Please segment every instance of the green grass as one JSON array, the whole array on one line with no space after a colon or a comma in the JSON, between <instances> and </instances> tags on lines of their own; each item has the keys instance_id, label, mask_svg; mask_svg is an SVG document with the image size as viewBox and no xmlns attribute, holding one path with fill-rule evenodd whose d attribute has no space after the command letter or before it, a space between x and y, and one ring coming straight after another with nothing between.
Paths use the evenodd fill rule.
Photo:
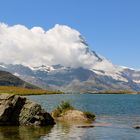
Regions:
<instances>
[{"instance_id":1,"label":"green grass","mask_svg":"<svg viewBox=\"0 0 140 140\"><path fill-rule=\"evenodd\" d=\"M3 92L3 94L6 93L18 95L24 95L22 96L29 95L35 95L50 94L63 94L63 92L59 91L53 91L38 89L29 89L20 87L8 86L0 86L0 91L1 95Z\"/></svg>"},{"instance_id":2,"label":"green grass","mask_svg":"<svg viewBox=\"0 0 140 140\"><path fill-rule=\"evenodd\" d=\"M67 101L63 101L59 104L61 105L56 106L58 107L53 111L53 116L56 117L60 117L60 115L64 113L64 112L68 110L71 110L76 109Z\"/></svg>"}]
</instances>

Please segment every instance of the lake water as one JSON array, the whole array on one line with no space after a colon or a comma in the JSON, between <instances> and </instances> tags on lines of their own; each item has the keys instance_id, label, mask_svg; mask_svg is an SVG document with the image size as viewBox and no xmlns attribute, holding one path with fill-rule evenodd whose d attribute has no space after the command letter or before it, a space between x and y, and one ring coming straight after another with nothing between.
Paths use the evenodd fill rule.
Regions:
<instances>
[{"instance_id":1,"label":"lake water","mask_svg":"<svg viewBox=\"0 0 140 140\"><path fill-rule=\"evenodd\" d=\"M140 95L111 95L101 94L103 95L95 94L67 94L63 95L44 95L32 96L28 96L28 98L37 102L41 104L43 108L50 112L62 101L68 101L76 108L85 111L89 111L95 113L97 117L96 121L92 124L98 125L99 123L105 126L98 126L91 128L78 128L76 124L70 125L62 123L57 123L55 126L51 127L0 127L0 140L140 140L140 130L133 129L133 126L137 124L140 125Z\"/></svg>"}]
</instances>

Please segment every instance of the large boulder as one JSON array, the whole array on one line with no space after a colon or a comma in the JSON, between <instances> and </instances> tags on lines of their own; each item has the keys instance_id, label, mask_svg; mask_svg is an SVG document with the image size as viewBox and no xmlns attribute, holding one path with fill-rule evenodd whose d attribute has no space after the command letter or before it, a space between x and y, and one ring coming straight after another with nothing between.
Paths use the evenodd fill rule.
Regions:
<instances>
[{"instance_id":1,"label":"large boulder","mask_svg":"<svg viewBox=\"0 0 140 140\"><path fill-rule=\"evenodd\" d=\"M0 125L41 125L39 126L51 125L55 124L54 120L49 113L45 112L41 107L40 105L27 99L27 98L16 95L10 94L0 94Z\"/></svg>"}]
</instances>

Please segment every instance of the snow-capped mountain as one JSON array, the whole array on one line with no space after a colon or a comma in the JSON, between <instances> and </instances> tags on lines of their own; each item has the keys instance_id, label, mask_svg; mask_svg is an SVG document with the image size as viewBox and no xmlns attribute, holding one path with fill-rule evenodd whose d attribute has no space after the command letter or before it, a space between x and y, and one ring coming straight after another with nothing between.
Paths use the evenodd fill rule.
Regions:
<instances>
[{"instance_id":1,"label":"snow-capped mountain","mask_svg":"<svg viewBox=\"0 0 140 140\"><path fill-rule=\"evenodd\" d=\"M114 90L127 90L140 91L140 71L137 71L112 64L112 62L103 57L99 55L94 51L90 50L88 44L79 32L67 26L63 25L57 25L53 28L46 32L41 28L35 27L30 30L24 27L18 25L15 29L19 31L18 32L14 32L14 36L10 36L6 41L13 41L20 53L11 52L12 56L15 55L15 57L12 57L12 63L11 61L11 57L4 59L2 59L2 50L0 53L1 62L3 60L3 63L0 63L0 70L8 71L19 77L24 80L40 87L49 89L58 90L62 90L72 92L84 92L91 91ZM22 40L22 36L23 32L25 34L24 38L25 40L26 36L28 41ZM8 43L2 40L0 46L5 45ZM3 27L6 28L12 28L14 31L15 27ZM36 55L31 54L34 50L36 53ZM29 52L30 47L33 51ZM29 38L33 37L30 42ZM11 31L9 35L13 35ZM8 48L9 43L6 47ZM17 35L15 38L15 33ZM28 34L25 32L28 31ZM24 51L24 55L22 54ZM35 50L34 49L35 45Z\"/></svg>"},{"instance_id":2,"label":"snow-capped mountain","mask_svg":"<svg viewBox=\"0 0 140 140\"><path fill-rule=\"evenodd\" d=\"M26 81L38 86L42 88L54 90L62 90L66 92L84 92L110 90L129 90L138 91L140 90L140 86L139 85L128 73L129 70L124 69L122 72L115 74L119 76L117 78L112 76L106 75L106 73L102 70L91 70L80 67L78 68L64 67L60 65L47 66L33 67L33 68L21 65L14 65L10 64L10 65L5 64L1 64L0 69L1 70L3 70L11 72L15 75ZM139 77L136 77L140 79L140 71L139 73ZM132 72L135 74L135 71ZM118 79L118 80L115 79L119 78Z\"/></svg>"},{"instance_id":3,"label":"snow-capped mountain","mask_svg":"<svg viewBox=\"0 0 140 140\"><path fill-rule=\"evenodd\" d=\"M123 69L123 73L126 77L130 79L134 82L140 85L140 70L136 70L131 68L126 67L122 67Z\"/></svg>"}]
</instances>

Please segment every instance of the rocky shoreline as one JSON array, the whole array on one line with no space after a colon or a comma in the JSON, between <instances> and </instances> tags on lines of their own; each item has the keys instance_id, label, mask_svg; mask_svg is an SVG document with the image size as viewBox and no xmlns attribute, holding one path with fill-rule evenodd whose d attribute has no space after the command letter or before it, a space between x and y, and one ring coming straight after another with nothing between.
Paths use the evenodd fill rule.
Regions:
<instances>
[{"instance_id":1,"label":"rocky shoreline","mask_svg":"<svg viewBox=\"0 0 140 140\"><path fill-rule=\"evenodd\" d=\"M11 94L7 94L3 93L5 94L0 94L0 126L8 126L12 125L14 126L25 125L44 126L53 125L55 124L55 120L58 121L63 121L72 123L73 122L78 122L82 123L87 122L92 120L92 122L95 118L93 119L89 118L89 113L87 116L84 112L74 109L70 108L66 108L63 110L62 111L59 117L55 117L53 112L52 114L51 114L42 109L41 105L38 104L30 100L25 97L17 95ZM54 113L56 111L55 109ZM94 115L93 117L95 117Z\"/></svg>"}]
</instances>

